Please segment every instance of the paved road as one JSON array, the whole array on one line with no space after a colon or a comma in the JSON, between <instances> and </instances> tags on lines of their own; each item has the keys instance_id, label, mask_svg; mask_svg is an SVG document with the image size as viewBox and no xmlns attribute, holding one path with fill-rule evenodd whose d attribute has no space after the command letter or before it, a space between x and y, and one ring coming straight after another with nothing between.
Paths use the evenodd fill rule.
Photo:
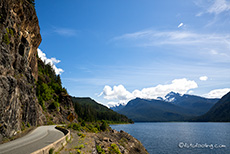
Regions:
<instances>
[{"instance_id":1,"label":"paved road","mask_svg":"<svg viewBox=\"0 0 230 154\"><path fill-rule=\"evenodd\" d=\"M55 130L55 126L40 126L25 136L16 140L3 144L0 145L0 154L28 154L44 147L54 142L64 136L64 133L56 129Z\"/></svg>"}]
</instances>

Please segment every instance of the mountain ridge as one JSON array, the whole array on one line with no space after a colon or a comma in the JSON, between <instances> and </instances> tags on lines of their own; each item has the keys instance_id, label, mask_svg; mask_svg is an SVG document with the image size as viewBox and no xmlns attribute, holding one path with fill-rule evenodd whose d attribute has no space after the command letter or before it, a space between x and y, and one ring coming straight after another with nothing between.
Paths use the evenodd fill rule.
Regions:
<instances>
[{"instance_id":1,"label":"mountain ridge","mask_svg":"<svg viewBox=\"0 0 230 154\"><path fill-rule=\"evenodd\" d=\"M190 121L207 122L230 122L230 92L229 92L223 96L208 112L201 116L195 118Z\"/></svg>"},{"instance_id":2,"label":"mountain ridge","mask_svg":"<svg viewBox=\"0 0 230 154\"><path fill-rule=\"evenodd\" d=\"M199 96L184 94L186 95L182 95L178 93L170 92L171 93L167 94L164 100L149 99L145 99L137 98L130 101L125 106L120 109L117 110L117 112L125 115L129 118L135 121L158 121L156 122L165 121L184 121L188 120L193 117L201 115L207 112L219 99L212 99L204 98ZM113 109L117 109L115 106ZM175 96L176 98L172 97Z\"/></svg>"}]
</instances>

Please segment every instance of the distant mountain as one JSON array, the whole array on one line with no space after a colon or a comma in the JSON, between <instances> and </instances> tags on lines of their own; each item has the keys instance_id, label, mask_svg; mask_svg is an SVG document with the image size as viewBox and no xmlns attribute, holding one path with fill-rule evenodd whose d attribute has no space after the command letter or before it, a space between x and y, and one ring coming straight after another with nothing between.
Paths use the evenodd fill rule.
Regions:
<instances>
[{"instance_id":1,"label":"distant mountain","mask_svg":"<svg viewBox=\"0 0 230 154\"><path fill-rule=\"evenodd\" d=\"M135 121L185 121L191 118L192 117L201 115L207 112L219 99L209 99L191 95L183 95L183 96L178 93L171 92L165 96L165 99L157 99L159 100L151 99L152 100L147 99L143 99L137 98L128 102L126 106L119 110L117 110L117 112L125 115L129 118Z\"/></svg>"},{"instance_id":2,"label":"distant mountain","mask_svg":"<svg viewBox=\"0 0 230 154\"><path fill-rule=\"evenodd\" d=\"M164 101L157 100L151 99L153 100L149 100L137 98L136 99L129 101L127 105L122 109L117 112L125 115L129 118L135 121L151 121L155 122L164 121L180 121L185 120L192 117L194 114L188 110L175 105Z\"/></svg>"},{"instance_id":3,"label":"distant mountain","mask_svg":"<svg viewBox=\"0 0 230 154\"><path fill-rule=\"evenodd\" d=\"M181 95L178 93L171 92L165 96L165 101L172 103L181 107L186 108L193 112L197 115L201 115L207 112L219 99L210 99L198 96L185 94L183 95Z\"/></svg>"},{"instance_id":4,"label":"distant mountain","mask_svg":"<svg viewBox=\"0 0 230 154\"><path fill-rule=\"evenodd\" d=\"M180 101L181 95L179 93L171 92L166 95L164 100L168 102L170 102L176 104L176 101L177 103L179 99Z\"/></svg>"},{"instance_id":5,"label":"distant mountain","mask_svg":"<svg viewBox=\"0 0 230 154\"><path fill-rule=\"evenodd\" d=\"M90 122L101 120L106 120L115 123L132 123L133 121L129 119L124 115L118 113L112 110L101 104L100 104L88 97L83 98L77 97L72 97L72 100L74 107L79 119Z\"/></svg>"},{"instance_id":6,"label":"distant mountain","mask_svg":"<svg viewBox=\"0 0 230 154\"><path fill-rule=\"evenodd\" d=\"M112 109L114 111L118 111L124 108L126 106L124 105L120 104L112 107L109 108Z\"/></svg>"},{"instance_id":7,"label":"distant mountain","mask_svg":"<svg viewBox=\"0 0 230 154\"><path fill-rule=\"evenodd\" d=\"M230 122L230 92L229 92L218 101L207 113L199 117L192 120L192 121L209 122Z\"/></svg>"}]
</instances>

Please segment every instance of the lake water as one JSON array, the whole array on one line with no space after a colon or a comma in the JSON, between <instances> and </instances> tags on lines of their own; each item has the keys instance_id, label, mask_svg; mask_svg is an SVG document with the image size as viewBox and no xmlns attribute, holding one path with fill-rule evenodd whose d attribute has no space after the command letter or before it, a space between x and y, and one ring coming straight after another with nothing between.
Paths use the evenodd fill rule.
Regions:
<instances>
[{"instance_id":1,"label":"lake water","mask_svg":"<svg viewBox=\"0 0 230 154\"><path fill-rule=\"evenodd\" d=\"M130 134L142 142L142 143L150 154L210 154L230 154L230 123L186 123L183 122L179 123L141 123L118 125L111 125L112 128L118 130L118 131L123 130Z\"/></svg>"}]
</instances>

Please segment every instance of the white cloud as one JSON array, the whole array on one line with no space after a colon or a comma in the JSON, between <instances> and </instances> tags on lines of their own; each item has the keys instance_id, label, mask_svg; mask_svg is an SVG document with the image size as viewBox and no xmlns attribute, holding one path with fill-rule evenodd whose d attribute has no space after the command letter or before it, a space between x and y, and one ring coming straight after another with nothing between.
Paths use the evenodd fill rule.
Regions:
<instances>
[{"instance_id":1,"label":"white cloud","mask_svg":"<svg viewBox=\"0 0 230 154\"><path fill-rule=\"evenodd\" d=\"M133 98L133 95L128 91L127 91L123 85L117 85L119 86L114 86L113 89L109 86L105 86L103 90L103 94L105 99L109 100L113 100L116 99L120 101L120 103L124 101L129 100Z\"/></svg>"},{"instance_id":2,"label":"white cloud","mask_svg":"<svg viewBox=\"0 0 230 154\"><path fill-rule=\"evenodd\" d=\"M122 35L123 36L115 37L113 40L119 43L123 44L127 44L131 46L145 47L168 46L172 46L176 53L180 53L180 55L184 52L188 57L188 53L189 55L197 57L198 55L202 56L207 59L214 59L218 61L229 61L230 59L229 47L230 45L230 35L228 34L219 34L211 33L213 34L198 33L185 30L179 31L180 30L174 31L161 31L149 30L145 30L143 31L135 32ZM222 51L220 52L217 51Z\"/></svg>"},{"instance_id":3,"label":"white cloud","mask_svg":"<svg viewBox=\"0 0 230 154\"><path fill-rule=\"evenodd\" d=\"M226 34L206 34L198 33L187 31L162 31L148 30L144 30L146 31L142 31L131 33L125 34L121 36L113 38L115 39L113 40L120 40L125 41L123 40L130 41L140 41L139 46L150 46L169 45L203 45L207 46L207 44L218 45L218 46L223 45L221 46L225 45L229 48L230 40L230 35Z\"/></svg>"},{"instance_id":4,"label":"white cloud","mask_svg":"<svg viewBox=\"0 0 230 154\"><path fill-rule=\"evenodd\" d=\"M120 104L117 102L108 102L108 106L111 107L115 107L116 106Z\"/></svg>"},{"instance_id":5,"label":"white cloud","mask_svg":"<svg viewBox=\"0 0 230 154\"><path fill-rule=\"evenodd\" d=\"M202 81L207 81L208 77L206 76L201 76L199 79Z\"/></svg>"},{"instance_id":6,"label":"white cloud","mask_svg":"<svg viewBox=\"0 0 230 154\"><path fill-rule=\"evenodd\" d=\"M126 103L132 99L136 98L137 97L147 99L155 99L158 97L162 97L162 98L170 92L173 91L178 93L183 94L187 93L190 89L194 89L198 87L197 83L195 81L189 80L185 78L181 78L183 79L177 79L173 80L171 84L167 84L163 85L160 84L154 87L144 88L141 90L134 90L132 93L126 90L124 86L122 85L114 86L112 89L110 86L106 85L103 90L103 92L98 96L102 96L102 94L104 98L108 100L115 100L119 102L119 104L123 104Z\"/></svg>"},{"instance_id":7,"label":"white cloud","mask_svg":"<svg viewBox=\"0 0 230 154\"><path fill-rule=\"evenodd\" d=\"M182 23L181 22L178 26L179 29L181 27L185 24Z\"/></svg>"},{"instance_id":8,"label":"white cloud","mask_svg":"<svg viewBox=\"0 0 230 154\"><path fill-rule=\"evenodd\" d=\"M50 58L50 59L46 57L46 54L42 51L40 51L42 50L38 48L37 50L38 54L38 56L45 64L49 64L50 62L50 64L54 70L56 74L56 75L60 74L64 72L64 70L60 68L57 68L55 64L57 64L61 62L62 61L55 59L57 58Z\"/></svg>"},{"instance_id":9,"label":"white cloud","mask_svg":"<svg viewBox=\"0 0 230 154\"><path fill-rule=\"evenodd\" d=\"M213 90L206 94L204 94L204 97L211 98L221 98L222 97L230 91L230 88L225 88L223 89L217 89Z\"/></svg>"},{"instance_id":10,"label":"white cloud","mask_svg":"<svg viewBox=\"0 0 230 154\"><path fill-rule=\"evenodd\" d=\"M213 49L209 52L213 55L218 55L219 53L215 50Z\"/></svg>"},{"instance_id":11,"label":"white cloud","mask_svg":"<svg viewBox=\"0 0 230 154\"><path fill-rule=\"evenodd\" d=\"M188 93L189 94L191 94L195 92L193 90L189 90Z\"/></svg>"},{"instance_id":12,"label":"white cloud","mask_svg":"<svg viewBox=\"0 0 230 154\"><path fill-rule=\"evenodd\" d=\"M223 12L228 11L230 10L230 2L228 2L225 0L215 0L215 2L208 8L207 12L213 14L211 13L218 14L219 14Z\"/></svg>"},{"instance_id":13,"label":"white cloud","mask_svg":"<svg viewBox=\"0 0 230 154\"><path fill-rule=\"evenodd\" d=\"M60 35L65 36L75 36L77 33L77 31L73 29L67 28L60 28L54 27L54 32Z\"/></svg>"},{"instance_id":14,"label":"white cloud","mask_svg":"<svg viewBox=\"0 0 230 154\"><path fill-rule=\"evenodd\" d=\"M198 1L194 1L194 2L197 6L202 8L203 10L195 15L197 16L201 16L206 13L218 15L224 12L230 11L230 2L226 0L215 0L211 1L205 0L200 0Z\"/></svg>"}]
</instances>

